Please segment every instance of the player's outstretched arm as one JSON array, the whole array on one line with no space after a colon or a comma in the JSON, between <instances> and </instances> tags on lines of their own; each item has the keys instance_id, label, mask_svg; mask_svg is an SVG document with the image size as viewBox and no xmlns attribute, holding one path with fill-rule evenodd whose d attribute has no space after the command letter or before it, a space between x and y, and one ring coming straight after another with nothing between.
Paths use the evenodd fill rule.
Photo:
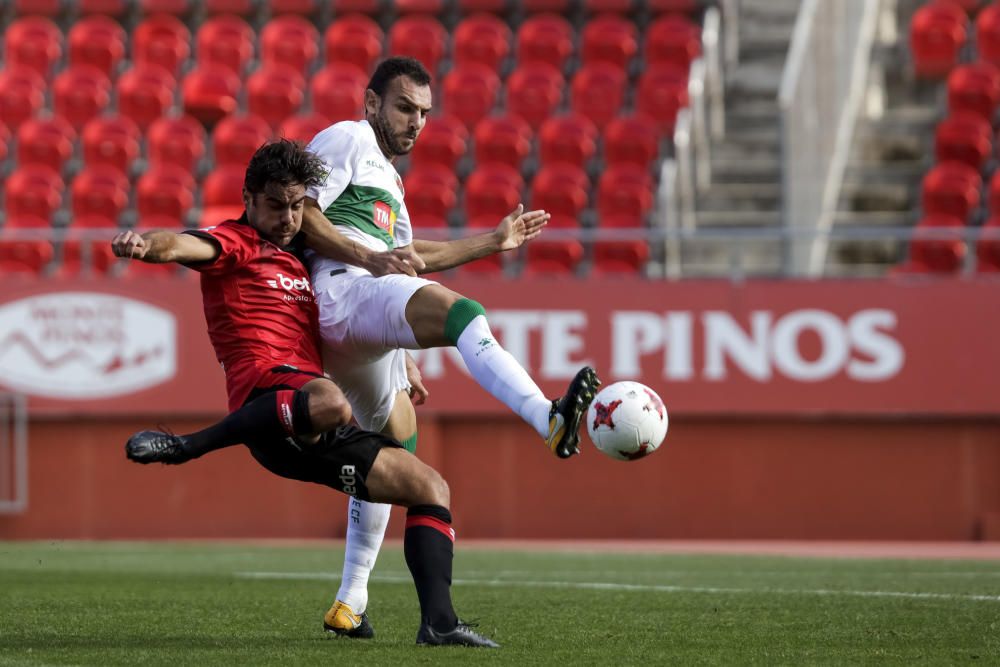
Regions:
<instances>
[{"instance_id":1,"label":"player's outstretched arm","mask_svg":"<svg viewBox=\"0 0 1000 667\"><path fill-rule=\"evenodd\" d=\"M377 252L360 244L337 231L334 225L324 216L315 200L307 198L304 210L301 231L309 248L328 258L362 267L376 276L398 273L403 273L414 276L422 269L423 260L410 249L398 249L386 252Z\"/></svg>"},{"instance_id":2,"label":"player's outstretched arm","mask_svg":"<svg viewBox=\"0 0 1000 667\"><path fill-rule=\"evenodd\" d=\"M421 273L445 270L490 255L518 248L526 242L538 236L550 218L550 214L543 210L525 211L520 203L517 208L505 217L494 231L443 242L414 239L413 247L424 261L425 266Z\"/></svg>"},{"instance_id":3,"label":"player's outstretched arm","mask_svg":"<svg viewBox=\"0 0 1000 667\"><path fill-rule=\"evenodd\" d=\"M164 230L154 230L140 234L131 230L116 235L111 242L114 256L143 261L149 263L191 263L211 261L218 257L220 250L217 245L203 238L187 234L179 234Z\"/></svg>"}]
</instances>

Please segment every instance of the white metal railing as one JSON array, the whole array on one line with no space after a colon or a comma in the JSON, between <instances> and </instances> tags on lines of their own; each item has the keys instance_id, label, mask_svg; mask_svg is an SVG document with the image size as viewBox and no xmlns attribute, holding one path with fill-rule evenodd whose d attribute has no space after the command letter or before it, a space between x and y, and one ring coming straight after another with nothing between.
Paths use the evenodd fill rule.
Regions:
<instances>
[{"instance_id":1,"label":"white metal railing","mask_svg":"<svg viewBox=\"0 0 1000 667\"><path fill-rule=\"evenodd\" d=\"M831 228L852 138L855 119L864 97L868 67L878 17L878 0L804 0L797 18L778 96L781 130L782 212L786 226L805 226L820 232L789 244L786 255L786 273L793 275L818 275L822 270L827 248L825 231Z\"/></svg>"},{"instance_id":2,"label":"white metal railing","mask_svg":"<svg viewBox=\"0 0 1000 667\"><path fill-rule=\"evenodd\" d=\"M981 241L1000 241L1000 229L991 227L933 228L917 228L909 226L845 226L824 230L806 227L774 227L718 228L683 225L683 214L678 211L679 199L674 186L661 189L662 196L652 227L620 228L584 227L576 229L554 228L543 231L543 238L555 240L575 239L585 243L613 240L645 240L654 248L664 248L667 265L665 275L669 278L680 277L679 266L684 260L679 249L680 244L705 244L725 246L730 256L729 264L716 270L713 276L739 279L747 265L746 257L753 252L752 243L788 244L811 241L820 236L829 241L862 243L909 242L915 238L923 240L961 240L965 248L964 271L971 272L976 269L976 244ZM0 240L52 240L56 242L67 235L65 230L25 230L7 229L0 232ZM468 234L468 229L434 229L420 230L419 238L436 239L456 238ZM79 240L109 240L119 229L77 230L72 237ZM661 183L679 183L679 163L667 159L661 173Z\"/></svg>"},{"instance_id":3,"label":"white metal railing","mask_svg":"<svg viewBox=\"0 0 1000 667\"><path fill-rule=\"evenodd\" d=\"M27 420L26 399L20 394L0 394L0 514L12 514L24 512L28 503Z\"/></svg>"}]
</instances>

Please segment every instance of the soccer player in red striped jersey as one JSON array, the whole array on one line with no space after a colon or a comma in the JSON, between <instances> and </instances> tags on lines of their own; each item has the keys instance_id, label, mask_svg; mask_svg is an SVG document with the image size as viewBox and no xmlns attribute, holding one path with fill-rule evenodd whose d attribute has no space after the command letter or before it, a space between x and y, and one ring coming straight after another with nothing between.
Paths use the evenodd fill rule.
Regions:
<instances>
[{"instance_id":1,"label":"soccer player in red striped jersey","mask_svg":"<svg viewBox=\"0 0 1000 667\"><path fill-rule=\"evenodd\" d=\"M152 430L134 434L125 447L128 458L138 462L182 463L222 447L244 442L256 460L270 471L284 477L327 485L357 498L408 507L403 553L416 584L422 617L417 643L494 647L498 645L458 620L450 599L454 533L451 527L448 486L439 474L387 436L350 427L351 410L339 387L322 374L318 344L317 309L306 269L288 247L301 227L306 188L317 185L324 176L321 161L291 141L278 141L261 147L249 162L242 194L246 209L243 217L208 229L179 233L163 230L119 233L111 243L116 256L153 263L177 262L200 272L208 334L226 376L230 415L207 429L183 436Z\"/></svg>"}]
</instances>

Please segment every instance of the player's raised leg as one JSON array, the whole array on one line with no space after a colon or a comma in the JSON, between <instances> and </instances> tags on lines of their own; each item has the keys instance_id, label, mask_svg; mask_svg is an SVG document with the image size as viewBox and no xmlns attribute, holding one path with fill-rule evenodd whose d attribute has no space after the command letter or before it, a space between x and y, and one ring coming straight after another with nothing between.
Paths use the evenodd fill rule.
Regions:
<instances>
[{"instance_id":1,"label":"player's raised leg","mask_svg":"<svg viewBox=\"0 0 1000 667\"><path fill-rule=\"evenodd\" d=\"M565 394L559 399L549 401L512 355L497 342L490 328L484 309L479 303L434 283L417 290L406 304L405 318L412 330L417 345L421 347L456 346L472 376L479 384L533 427L545 441L550 450L562 459L578 452L579 426L600 383L594 368L583 367L572 380Z\"/></svg>"}]
</instances>

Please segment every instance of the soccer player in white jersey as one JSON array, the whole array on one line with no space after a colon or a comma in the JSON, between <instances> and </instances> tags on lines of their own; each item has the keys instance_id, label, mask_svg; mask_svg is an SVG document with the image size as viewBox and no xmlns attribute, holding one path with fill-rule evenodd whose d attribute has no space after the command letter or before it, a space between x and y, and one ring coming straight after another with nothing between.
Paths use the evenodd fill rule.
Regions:
<instances>
[{"instance_id":1,"label":"soccer player in white jersey","mask_svg":"<svg viewBox=\"0 0 1000 667\"><path fill-rule=\"evenodd\" d=\"M593 368L582 367L561 399L549 400L510 353L503 349L493 336L482 305L417 274L445 270L488 255L516 248L539 234L550 216L543 211L524 212L520 205L491 232L445 242L414 239L401 183L392 161L412 150L431 108L430 75L414 58L392 57L379 64L365 91L365 120L340 122L320 132L307 147L324 161L328 174L324 183L308 190L302 230L311 250L310 267L320 313L320 331L324 346L324 367L346 395L362 428L391 435L413 451L416 445L416 418L408 394L406 350L455 345L476 382L532 426L555 456L566 458L578 452L578 428L600 382ZM334 604L324 617L325 629L343 635L368 638L374 634L367 616L367 583L388 523L390 506L350 500L343 580Z\"/></svg>"}]
</instances>

